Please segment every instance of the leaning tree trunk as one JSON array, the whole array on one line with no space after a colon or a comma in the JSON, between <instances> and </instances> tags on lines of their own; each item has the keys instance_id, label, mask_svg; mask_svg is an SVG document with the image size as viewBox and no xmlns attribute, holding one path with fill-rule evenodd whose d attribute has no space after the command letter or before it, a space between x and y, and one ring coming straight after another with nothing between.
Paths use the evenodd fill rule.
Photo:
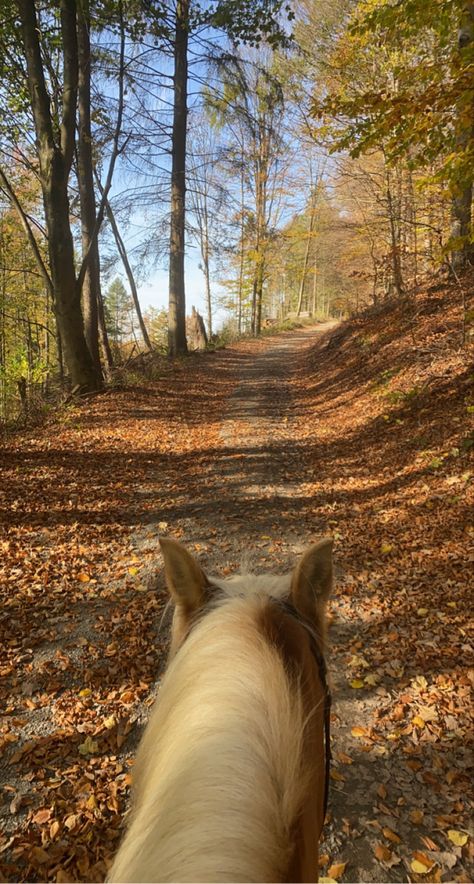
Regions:
<instances>
[{"instance_id":1,"label":"leaning tree trunk","mask_svg":"<svg viewBox=\"0 0 474 884\"><path fill-rule=\"evenodd\" d=\"M302 309L303 298L308 267L310 247L313 233L316 213L316 200L314 194L311 201L310 214L310 220L309 225L304 259L300 283L299 295L297 309L297 316L300 316Z\"/></svg>"},{"instance_id":2,"label":"leaning tree trunk","mask_svg":"<svg viewBox=\"0 0 474 884\"><path fill-rule=\"evenodd\" d=\"M139 301L137 288L132 268L130 264L124 242L120 233L110 202L106 197L105 204L107 217L112 228L118 251L122 261L129 283L135 310L143 339L146 347L150 352L153 349L143 317Z\"/></svg>"},{"instance_id":3,"label":"leaning tree trunk","mask_svg":"<svg viewBox=\"0 0 474 884\"><path fill-rule=\"evenodd\" d=\"M185 199L187 100L187 90L188 64L187 59L189 8L189 0L178 0L176 10L176 25L174 55L174 108L172 142L171 214L169 269L169 327L168 336L169 352L171 356L187 354L185 318L185 284L184 269L185 247Z\"/></svg>"}]
</instances>

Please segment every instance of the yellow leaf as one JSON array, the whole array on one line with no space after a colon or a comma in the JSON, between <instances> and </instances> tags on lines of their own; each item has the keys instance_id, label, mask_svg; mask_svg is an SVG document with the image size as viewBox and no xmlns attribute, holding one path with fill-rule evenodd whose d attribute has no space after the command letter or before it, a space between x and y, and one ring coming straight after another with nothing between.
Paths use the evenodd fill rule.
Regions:
<instances>
[{"instance_id":1,"label":"yellow leaf","mask_svg":"<svg viewBox=\"0 0 474 884\"><path fill-rule=\"evenodd\" d=\"M77 820L77 816L74 814L70 814L64 821L65 826L70 830L71 830L76 826Z\"/></svg>"},{"instance_id":2,"label":"yellow leaf","mask_svg":"<svg viewBox=\"0 0 474 884\"><path fill-rule=\"evenodd\" d=\"M333 879L338 880L344 873L345 868L347 864L346 862L341 862L339 863L335 863L331 865L328 869L328 876Z\"/></svg>"},{"instance_id":3,"label":"yellow leaf","mask_svg":"<svg viewBox=\"0 0 474 884\"><path fill-rule=\"evenodd\" d=\"M354 726L351 730L352 737L353 736L359 738L366 737L367 735L367 731L365 728L358 726Z\"/></svg>"},{"instance_id":4,"label":"yellow leaf","mask_svg":"<svg viewBox=\"0 0 474 884\"><path fill-rule=\"evenodd\" d=\"M168 527L168 522L164 521L160 521L158 524L158 527L160 531L165 531Z\"/></svg>"},{"instance_id":5,"label":"yellow leaf","mask_svg":"<svg viewBox=\"0 0 474 884\"><path fill-rule=\"evenodd\" d=\"M431 867L427 867L424 863L422 863L418 860L413 860L410 865L413 872L417 874L424 875L428 873Z\"/></svg>"},{"instance_id":6,"label":"yellow leaf","mask_svg":"<svg viewBox=\"0 0 474 884\"><path fill-rule=\"evenodd\" d=\"M419 716L415 716L413 719L413 724L417 726L418 728L423 729L425 726L425 721Z\"/></svg>"},{"instance_id":7,"label":"yellow leaf","mask_svg":"<svg viewBox=\"0 0 474 884\"><path fill-rule=\"evenodd\" d=\"M364 683L362 680L358 679L352 679L349 684L351 688L355 689L359 689L364 687Z\"/></svg>"},{"instance_id":8,"label":"yellow leaf","mask_svg":"<svg viewBox=\"0 0 474 884\"><path fill-rule=\"evenodd\" d=\"M386 542L382 542L380 548L381 553L384 555L388 555L393 549L393 545Z\"/></svg>"},{"instance_id":9,"label":"yellow leaf","mask_svg":"<svg viewBox=\"0 0 474 884\"><path fill-rule=\"evenodd\" d=\"M131 576L135 576L138 572L140 570L136 567L130 567L128 570L128 571Z\"/></svg>"},{"instance_id":10,"label":"yellow leaf","mask_svg":"<svg viewBox=\"0 0 474 884\"><path fill-rule=\"evenodd\" d=\"M422 608L417 609L417 614L421 616L423 616L427 614L428 613L428 609L426 608Z\"/></svg>"},{"instance_id":11,"label":"yellow leaf","mask_svg":"<svg viewBox=\"0 0 474 884\"><path fill-rule=\"evenodd\" d=\"M87 688L85 688L79 691L79 695L81 698L85 698L91 696L92 692L91 689Z\"/></svg>"},{"instance_id":12,"label":"yellow leaf","mask_svg":"<svg viewBox=\"0 0 474 884\"><path fill-rule=\"evenodd\" d=\"M87 736L84 742L79 745L79 753L82 755L90 755L97 754L98 750L98 743L89 736Z\"/></svg>"},{"instance_id":13,"label":"yellow leaf","mask_svg":"<svg viewBox=\"0 0 474 884\"><path fill-rule=\"evenodd\" d=\"M468 835L466 833L455 830L448 830L448 836L452 843L458 846L463 846L467 843L468 839Z\"/></svg>"},{"instance_id":14,"label":"yellow leaf","mask_svg":"<svg viewBox=\"0 0 474 884\"><path fill-rule=\"evenodd\" d=\"M91 794L88 799L85 805L89 808L87 809L93 810L97 808L97 802L94 794Z\"/></svg>"},{"instance_id":15,"label":"yellow leaf","mask_svg":"<svg viewBox=\"0 0 474 884\"><path fill-rule=\"evenodd\" d=\"M77 576L77 579L81 582L89 582L90 580L90 575L84 572L80 572Z\"/></svg>"},{"instance_id":16,"label":"yellow leaf","mask_svg":"<svg viewBox=\"0 0 474 884\"><path fill-rule=\"evenodd\" d=\"M104 720L104 726L108 729L112 729L116 724L116 719L114 715L111 715L111 716L105 719Z\"/></svg>"}]
</instances>

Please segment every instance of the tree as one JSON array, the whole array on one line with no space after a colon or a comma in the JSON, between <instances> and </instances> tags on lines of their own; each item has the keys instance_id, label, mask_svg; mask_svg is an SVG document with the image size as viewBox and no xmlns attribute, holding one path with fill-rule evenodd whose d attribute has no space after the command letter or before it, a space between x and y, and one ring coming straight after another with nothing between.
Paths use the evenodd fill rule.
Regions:
<instances>
[{"instance_id":1,"label":"tree","mask_svg":"<svg viewBox=\"0 0 474 884\"><path fill-rule=\"evenodd\" d=\"M122 281L119 277L116 277L110 285L107 291L104 304L107 330L111 340L117 345L121 345L131 334L131 313L133 306Z\"/></svg>"},{"instance_id":2,"label":"tree","mask_svg":"<svg viewBox=\"0 0 474 884\"><path fill-rule=\"evenodd\" d=\"M184 272L186 206L185 201L186 177L186 154L188 70L188 48L189 36L195 28L219 28L229 35L233 41L256 45L263 38L271 45L276 46L286 41L286 36L277 19L284 4L281 0L217 0L203 9L197 1L191 4L189 0L177 0L176 7L174 41L173 116L171 189L171 208L169 274L169 351L172 356L187 353L185 326L185 295ZM287 12L291 18L291 12L286 5ZM256 282L256 291L260 285Z\"/></svg>"},{"instance_id":3,"label":"tree","mask_svg":"<svg viewBox=\"0 0 474 884\"><path fill-rule=\"evenodd\" d=\"M75 0L60 0L60 26L62 49L63 80L61 100L61 118L58 125L52 114L51 98L47 90L35 0L17 0L27 72L28 86L34 122L40 178L48 237L49 262L51 273L51 290L63 349L73 388L95 391L100 385L100 378L88 348L84 334L80 298L76 279L73 242L70 224L70 210L68 194L69 175L74 154L78 79L78 53Z\"/></svg>"},{"instance_id":4,"label":"tree","mask_svg":"<svg viewBox=\"0 0 474 884\"><path fill-rule=\"evenodd\" d=\"M334 48L330 54L330 71L326 79L326 93L314 101L314 114L324 121L335 151L348 150L353 158L377 150L383 152L387 168L387 200L394 202L393 176L397 191L404 171L423 170L426 186L449 187L453 206L454 232L444 249L459 253L455 261L463 265L472 253L472 233L471 226L474 143L472 80L474 5L471 0L436 1L428 4L421 0L406 4L390 4L378 0L370 5L356 4L349 12L348 26L340 28ZM397 288L402 288L400 267L395 265L399 250L398 231L394 225L392 250L394 282Z\"/></svg>"}]
</instances>

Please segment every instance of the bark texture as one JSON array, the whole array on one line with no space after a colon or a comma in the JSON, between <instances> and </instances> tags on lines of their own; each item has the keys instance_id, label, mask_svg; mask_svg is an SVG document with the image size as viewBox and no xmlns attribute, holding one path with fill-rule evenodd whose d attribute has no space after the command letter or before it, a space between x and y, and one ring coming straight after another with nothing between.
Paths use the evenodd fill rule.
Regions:
<instances>
[{"instance_id":1,"label":"bark texture","mask_svg":"<svg viewBox=\"0 0 474 884\"><path fill-rule=\"evenodd\" d=\"M171 215L169 270L169 329L168 334L170 356L187 354L185 319L185 281L184 277L185 235L186 146L188 62L187 57L189 9L189 0L178 0L176 10L176 23L174 61L174 106L172 144Z\"/></svg>"}]
</instances>

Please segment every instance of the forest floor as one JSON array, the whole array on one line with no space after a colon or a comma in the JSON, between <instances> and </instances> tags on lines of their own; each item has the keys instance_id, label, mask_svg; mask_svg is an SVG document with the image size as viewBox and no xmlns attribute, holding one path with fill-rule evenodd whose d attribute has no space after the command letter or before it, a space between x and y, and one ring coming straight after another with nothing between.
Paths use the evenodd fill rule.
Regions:
<instances>
[{"instance_id":1,"label":"forest floor","mask_svg":"<svg viewBox=\"0 0 474 884\"><path fill-rule=\"evenodd\" d=\"M41 428L7 438L2 450L0 500L4 515L1 543L0 703L4 712L0 733L0 879L7 881L102 881L115 850L128 800L132 757L156 689L166 652L168 620L157 537L163 533L185 542L209 573L228 574L247 556L255 570L281 572L316 537L330 532L335 538L336 584L331 606L330 669L334 686L332 779L329 817L321 847L321 877L343 881L472 881L468 755L472 729L472 617L472 571L474 532L467 515L473 500L473 375L469 347L461 347L461 303L457 286L423 289L409 304L392 304L338 326L327 324L236 344L226 349L159 365L159 376L66 408Z\"/></svg>"}]
</instances>

